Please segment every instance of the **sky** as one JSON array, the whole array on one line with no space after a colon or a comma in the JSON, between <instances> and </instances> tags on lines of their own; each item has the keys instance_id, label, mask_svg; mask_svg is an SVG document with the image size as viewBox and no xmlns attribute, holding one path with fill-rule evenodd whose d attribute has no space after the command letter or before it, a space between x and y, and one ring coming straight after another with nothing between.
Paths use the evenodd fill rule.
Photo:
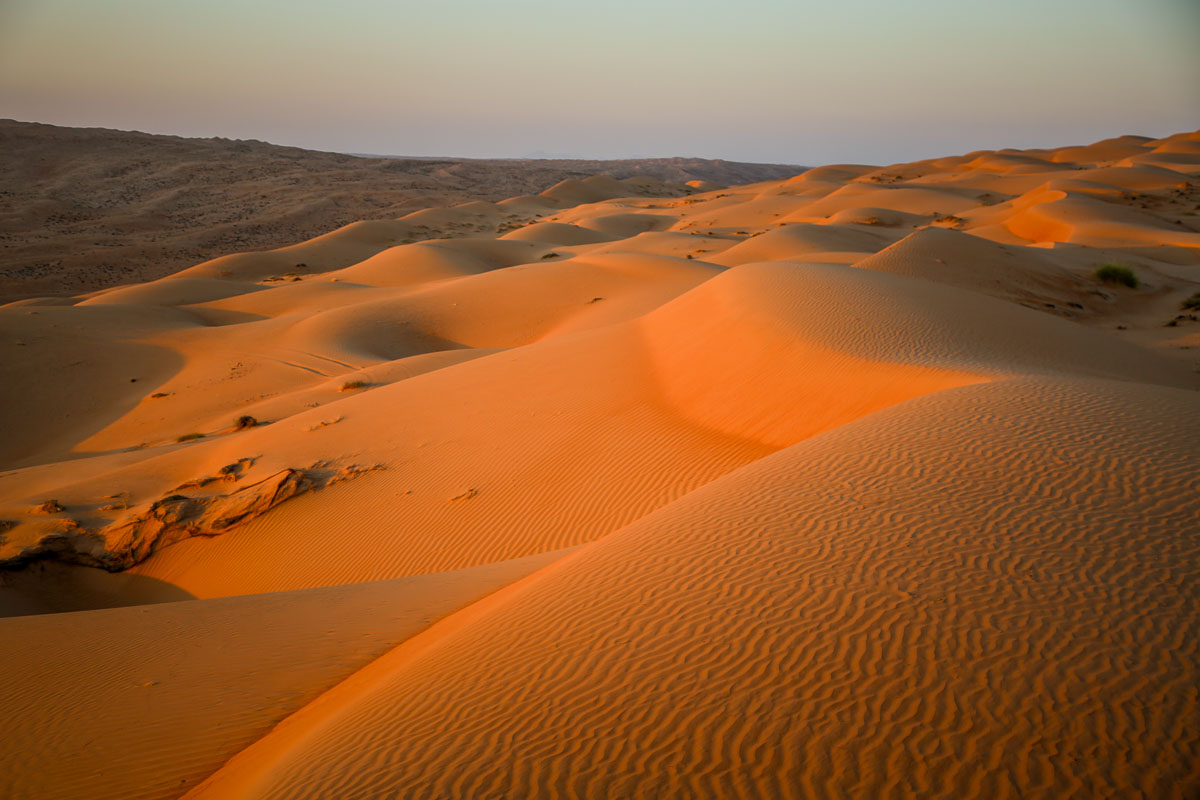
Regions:
<instances>
[{"instance_id":1,"label":"sky","mask_svg":"<svg viewBox=\"0 0 1200 800\"><path fill-rule=\"evenodd\" d=\"M156 0L0 0L0 118L203 137L247 138L337 152L522 158L534 154L594 158L686 156L810 165L843 162L884 164L982 149L1086 143L1125 133L1159 136L1200 128L1200 12L1198 0L840 0L636 0L208 0L191 3Z\"/></svg>"}]
</instances>

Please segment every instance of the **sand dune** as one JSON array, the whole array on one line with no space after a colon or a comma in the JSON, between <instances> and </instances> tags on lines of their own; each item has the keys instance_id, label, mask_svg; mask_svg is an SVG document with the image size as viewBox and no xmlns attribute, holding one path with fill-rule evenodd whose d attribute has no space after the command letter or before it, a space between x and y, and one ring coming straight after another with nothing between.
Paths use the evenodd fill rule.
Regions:
<instances>
[{"instance_id":1,"label":"sand dune","mask_svg":"<svg viewBox=\"0 0 1200 800\"><path fill-rule=\"evenodd\" d=\"M984 152L891 166L831 165L779 180L728 187L577 175L530 194L353 223L300 243L213 259L151 282L0 307L0 470L0 626L26 646L0 659L3 792L12 797L381 798L1194 796L1198 702L1200 391L1200 132L1155 140L1127 136L1077 148ZM49 766L65 749L81 753L68 770Z\"/></svg>"}]
</instances>

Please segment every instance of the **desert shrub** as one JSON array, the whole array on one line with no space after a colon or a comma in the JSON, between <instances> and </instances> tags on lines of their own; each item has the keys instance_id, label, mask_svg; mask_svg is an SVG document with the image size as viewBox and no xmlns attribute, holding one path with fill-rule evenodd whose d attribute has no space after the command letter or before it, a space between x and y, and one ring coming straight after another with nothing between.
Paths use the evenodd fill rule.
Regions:
<instances>
[{"instance_id":1,"label":"desert shrub","mask_svg":"<svg viewBox=\"0 0 1200 800\"><path fill-rule=\"evenodd\" d=\"M368 385L365 381L359 380L352 380L344 383L341 388L341 391L352 391L364 388Z\"/></svg>"},{"instance_id":2,"label":"desert shrub","mask_svg":"<svg viewBox=\"0 0 1200 800\"><path fill-rule=\"evenodd\" d=\"M965 220L953 214L948 214L946 215L937 215L933 221L936 224L956 225L955 226L964 224Z\"/></svg>"},{"instance_id":3,"label":"desert shrub","mask_svg":"<svg viewBox=\"0 0 1200 800\"><path fill-rule=\"evenodd\" d=\"M1181 305L1184 310L1200 310L1200 292L1196 292L1188 298L1183 301Z\"/></svg>"},{"instance_id":4,"label":"desert shrub","mask_svg":"<svg viewBox=\"0 0 1200 800\"><path fill-rule=\"evenodd\" d=\"M204 438L205 434L197 432L194 432L186 434L177 437L176 442L180 442L180 443Z\"/></svg>"},{"instance_id":5,"label":"desert shrub","mask_svg":"<svg viewBox=\"0 0 1200 800\"><path fill-rule=\"evenodd\" d=\"M1097 278L1106 283L1123 285L1132 288L1139 287L1139 281L1132 268L1127 265L1117 262L1108 262L1098 267L1095 272Z\"/></svg>"}]
</instances>

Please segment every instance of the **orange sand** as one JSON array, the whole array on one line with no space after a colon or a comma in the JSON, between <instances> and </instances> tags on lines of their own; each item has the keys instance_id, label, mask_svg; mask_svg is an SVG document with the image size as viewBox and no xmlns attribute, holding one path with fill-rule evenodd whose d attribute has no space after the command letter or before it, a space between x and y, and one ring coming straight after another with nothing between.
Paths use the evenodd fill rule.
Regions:
<instances>
[{"instance_id":1,"label":"orange sand","mask_svg":"<svg viewBox=\"0 0 1200 800\"><path fill-rule=\"evenodd\" d=\"M359 223L281 250L225 256L159 280L62 301L25 301L1 307L0 604L6 647L0 657L0 795L11 797L215 798L934 797L1194 796L1200 789L1200 532L1199 312L1182 307L1200 285L1200 132L1157 140L1129 137L1059 150L985 152L886 167L834 164L781 181L725 188L698 183L655 198L639 180L571 179L534 196ZM1101 282L1094 270L1109 261L1132 268L1138 288ZM463 235L402 244L427 225Z\"/></svg>"}]
</instances>

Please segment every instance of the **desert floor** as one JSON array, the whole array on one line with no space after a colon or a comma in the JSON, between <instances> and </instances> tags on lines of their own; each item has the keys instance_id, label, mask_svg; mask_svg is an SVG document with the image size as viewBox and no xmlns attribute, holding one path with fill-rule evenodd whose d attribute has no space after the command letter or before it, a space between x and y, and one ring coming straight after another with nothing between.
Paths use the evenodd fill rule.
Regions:
<instances>
[{"instance_id":1,"label":"desert floor","mask_svg":"<svg viewBox=\"0 0 1200 800\"><path fill-rule=\"evenodd\" d=\"M1200 132L1153 140L1132 136L1058 150L990 151L887 167L832 164L784 180L722 188L589 176L533 194L358 222L290 247L218 257L156 281L0 306L0 608L0 795L9 798L926 798L1197 797L1200 787Z\"/></svg>"}]
</instances>

